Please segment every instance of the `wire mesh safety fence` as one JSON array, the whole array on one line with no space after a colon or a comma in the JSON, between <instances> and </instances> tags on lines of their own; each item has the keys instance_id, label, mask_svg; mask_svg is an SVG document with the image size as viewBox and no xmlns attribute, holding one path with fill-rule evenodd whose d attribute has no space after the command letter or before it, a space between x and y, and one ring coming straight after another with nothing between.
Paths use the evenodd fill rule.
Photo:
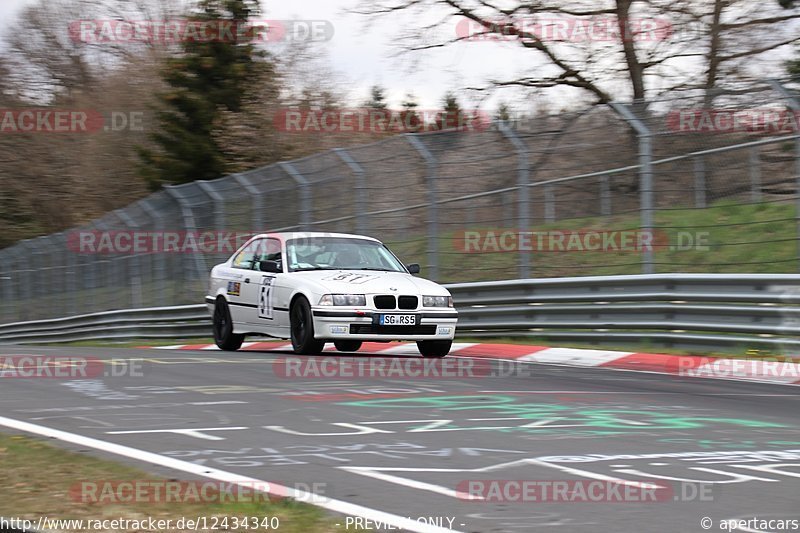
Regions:
<instances>
[{"instance_id":1,"label":"wire mesh safety fence","mask_svg":"<svg viewBox=\"0 0 800 533\"><path fill-rule=\"evenodd\" d=\"M441 283L566 276L680 272L716 272L791 273L800 270L798 210L800 171L800 100L795 82L765 81L731 93L657 100L644 104L597 106L574 112L502 123L480 130L397 135L370 144L339 149L214 180L169 187L83 227L18 243L0 251L0 323L39 319L116 309L202 303L210 268L228 257L251 234L277 230L363 233L383 240L405 261L422 263L424 275Z\"/></svg>"}]
</instances>

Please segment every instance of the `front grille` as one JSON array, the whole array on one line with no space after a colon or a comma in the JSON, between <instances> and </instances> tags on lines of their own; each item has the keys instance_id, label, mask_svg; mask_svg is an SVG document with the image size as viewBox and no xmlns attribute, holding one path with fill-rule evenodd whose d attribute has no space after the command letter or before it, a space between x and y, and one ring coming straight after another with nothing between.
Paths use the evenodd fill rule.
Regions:
<instances>
[{"instance_id":1,"label":"front grille","mask_svg":"<svg viewBox=\"0 0 800 533\"><path fill-rule=\"evenodd\" d=\"M413 309L417 309L418 305L418 296L400 296L398 299L398 305L399 309L407 309L405 310Z\"/></svg>"},{"instance_id":2,"label":"front grille","mask_svg":"<svg viewBox=\"0 0 800 533\"><path fill-rule=\"evenodd\" d=\"M435 335L437 330L437 325L399 326L384 326L369 324L350 324L350 334L357 335Z\"/></svg>"},{"instance_id":3,"label":"front grille","mask_svg":"<svg viewBox=\"0 0 800 533\"><path fill-rule=\"evenodd\" d=\"M380 295L374 297L374 303L376 308L385 310L388 309L396 309L396 300L394 295Z\"/></svg>"}]
</instances>

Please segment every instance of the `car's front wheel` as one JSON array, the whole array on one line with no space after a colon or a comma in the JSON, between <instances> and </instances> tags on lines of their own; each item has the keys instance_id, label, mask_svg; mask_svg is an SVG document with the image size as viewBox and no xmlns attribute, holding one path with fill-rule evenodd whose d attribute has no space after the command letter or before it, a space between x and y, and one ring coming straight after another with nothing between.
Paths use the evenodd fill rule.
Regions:
<instances>
[{"instance_id":1,"label":"car's front wheel","mask_svg":"<svg viewBox=\"0 0 800 533\"><path fill-rule=\"evenodd\" d=\"M443 358L448 354L452 345L452 340L428 340L426 341L417 341L417 345L420 352L425 358Z\"/></svg>"},{"instance_id":2,"label":"car's front wheel","mask_svg":"<svg viewBox=\"0 0 800 533\"><path fill-rule=\"evenodd\" d=\"M334 345L338 351L343 352L355 352L359 350L362 345L362 341L346 340L334 341Z\"/></svg>"},{"instance_id":3,"label":"car's front wheel","mask_svg":"<svg viewBox=\"0 0 800 533\"><path fill-rule=\"evenodd\" d=\"M245 337L243 334L234 334L234 327L228 304L223 298L218 298L215 305L212 322L213 322L213 331L215 343L221 350L230 351L237 351L241 346Z\"/></svg>"},{"instance_id":4,"label":"car's front wheel","mask_svg":"<svg viewBox=\"0 0 800 533\"><path fill-rule=\"evenodd\" d=\"M325 342L314 338L314 329L313 318L310 305L307 299L303 297L299 297L291 306L290 315L290 320L291 340L294 352L301 355L318 354L323 350Z\"/></svg>"}]
</instances>

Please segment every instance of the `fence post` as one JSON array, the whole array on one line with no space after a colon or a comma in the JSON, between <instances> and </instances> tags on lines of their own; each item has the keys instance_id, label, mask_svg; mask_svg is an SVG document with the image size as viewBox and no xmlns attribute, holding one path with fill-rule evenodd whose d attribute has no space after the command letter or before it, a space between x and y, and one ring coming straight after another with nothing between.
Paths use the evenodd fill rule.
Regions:
<instances>
[{"instance_id":1,"label":"fence post","mask_svg":"<svg viewBox=\"0 0 800 533\"><path fill-rule=\"evenodd\" d=\"M600 178L601 202L601 216L606 217L611 216L612 212L611 194L610 185L610 179L608 175L605 175Z\"/></svg>"},{"instance_id":2,"label":"fence post","mask_svg":"<svg viewBox=\"0 0 800 533\"><path fill-rule=\"evenodd\" d=\"M760 154L760 147L754 146L749 149L749 172L751 184L751 200L755 203L761 200L762 193L761 189Z\"/></svg>"},{"instance_id":3,"label":"fence post","mask_svg":"<svg viewBox=\"0 0 800 533\"><path fill-rule=\"evenodd\" d=\"M18 285L20 297L20 304L18 307L19 312L18 321L25 321L31 319L30 310L36 305L32 301L33 296L32 287L34 283L33 276L34 271L30 261L32 250L30 239L25 239L18 244L21 252L21 257L24 258L20 265L19 276L20 280Z\"/></svg>"},{"instance_id":4,"label":"fence post","mask_svg":"<svg viewBox=\"0 0 800 533\"><path fill-rule=\"evenodd\" d=\"M438 260L439 255L438 228L438 208L437 199L436 182L438 167L438 163L435 157L432 153L421 141L415 134L405 134L406 139L420 154L426 162L428 169L427 181L429 206L428 211L428 266L431 272L430 277L434 282L438 280L439 269Z\"/></svg>"},{"instance_id":5,"label":"fence post","mask_svg":"<svg viewBox=\"0 0 800 533\"><path fill-rule=\"evenodd\" d=\"M620 103L613 102L608 105L630 124L637 134L639 145L640 191L640 198L641 228L644 233L651 233L653 228L653 189L652 152L652 133L643 121L636 117L628 107ZM654 260L652 247L642 251L642 274L654 274Z\"/></svg>"},{"instance_id":6,"label":"fence post","mask_svg":"<svg viewBox=\"0 0 800 533\"><path fill-rule=\"evenodd\" d=\"M214 206L214 219L216 227L214 230L218 232L223 230L226 221L225 212L224 198L211 186L207 180L201 180L196 182L200 189L211 199Z\"/></svg>"},{"instance_id":7,"label":"fence post","mask_svg":"<svg viewBox=\"0 0 800 533\"><path fill-rule=\"evenodd\" d=\"M499 122L499 130L512 144L516 150L518 158L517 169L518 202L517 219L517 227L520 232L525 232L530 231L530 190L529 186L530 178L530 169L528 151L525 145L511 128L504 122ZM530 266L531 258L531 251L519 249L519 258L518 270L520 279L525 279L530 278L531 272Z\"/></svg>"},{"instance_id":8,"label":"fence post","mask_svg":"<svg viewBox=\"0 0 800 533\"><path fill-rule=\"evenodd\" d=\"M232 176L237 183L252 197L252 210L253 208L252 221L253 227L249 229L249 233L256 234L260 233L264 230L263 217L263 198L262 194L257 187L250 182L247 177L241 174L233 174Z\"/></svg>"},{"instance_id":9,"label":"fence post","mask_svg":"<svg viewBox=\"0 0 800 533\"><path fill-rule=\"evenodd\" d=\"M798 270L800 270L800 101L793 95L777 80L770 80L769 83L780 95L786 99L786 104L793 112L795 132L795 175L796 189L795 214L798 240L797 238L798 247L797 251L798 257Z\"/></svg>"},{"instance_id":10,"label":"fence post","mask_svg":"<svg viewBox=\"0 0 800 533\"><path fill-rule=\"evenodd\" d=\"M6 248L0 255L0 259L2 266L0 269L0 285L2 288L2 295L3 311L0 319L4 322L15 322L15 308L14 289L16 285L14 278L14 262L12 248Z\"/></svg>"},{"instance_id":11,"label":"fence post","mask_svg":"<svg viewBox=\"0 0 800 533\"><path fill-rule=\"evenodd\" d=\"M157 288L157 301L162 305L166 305L169 301L166 289L166 283L167 275L166 271L165 250L153 250L151 253L153 258L152 262L154 265L154 271L151 276ZM151 206L148 199L142 199L139 204L145 214L151 218L155 223L155 230L163 232L165 228L163 215L158 210Z\"/></svg>"},{"instance_id":12,"label":"fence post","mask_svg":"<svg viewBox=\"0 0 800 533\"><path fill-rule=\"evenodd\" d=\"M343 148L336 148L332 150L349 168L354 175L356 180L356 223L357 233L362 234L367 233L367 215L363 214L367 212L367 204L368 200L367 195L366 174L362 166Z\"/></svg>"},{"instance_id":13,"label":"fence post","mask_svg":"<svg viewBox=\"0 0 800 533\"><path fill-rule=\"evenodd\" d=\"M700 208L704 208L707 206L706 193L707 188L706 183L706 174L705 161L702 155L694 158L694 185L695 207Z\"/></svg>"},{"instance_id":14,"label":"fence post","mask_svg":"<svg viewBox=\"0 0 800 533\"><path fill-rule=\"evenodd\" d=\"M305 231L309 231L311 227L311 218L313 197L310 183L294 166L287 162L282 162L278 164L295 182L299 188L300 196L300 205L299 220L301 228Z\"/></svg>"},{"instance_id":15,"label":"fence post","mask_svg":"<svg viewBox=\"0 0 800 533\"><path fill-rule=\"evenodd\" d=\"M134 250L131 251L132 256L129 261L131 271L130 276L131 305L134 309L143 307L142 289L143 281L141 258L139 254ZM123 209L119 209L113 212L129 229L138 230L139 226ZM131 243L135 243L134 239Z\"/></svg>"},{"instance_id":16,"label":"fence post","mask_svg":"<svg viewBox=\"0 0 800 533\"><path fill-rule=\"evenodd\" d=\"M177 186L171 185L166 185L164 189L168 195L172 197L179 205L182 215L184 223L184 229L188 232L197 232L198 229L191 205L188 202L178 191ZM196 258L194 262L198 278L202 279L208 272L204 258L200 253L191 254Z\"/></svg>"},{"instance_id":17,"label":"fence post","mask_svg":"<svg viewBox=\"0 0 800 533\"><path fill-rule=\"evenodd\" d=\"M552 185L546 185L544 189L545 205L545 223L552 223L556 221L555 199Z\"/></svg>"}]
</instances>

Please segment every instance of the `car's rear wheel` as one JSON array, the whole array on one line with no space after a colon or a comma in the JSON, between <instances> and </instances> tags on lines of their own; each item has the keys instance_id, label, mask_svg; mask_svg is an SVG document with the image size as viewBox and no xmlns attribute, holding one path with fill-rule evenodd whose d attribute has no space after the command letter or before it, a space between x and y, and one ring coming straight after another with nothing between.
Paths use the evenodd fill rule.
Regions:
<instances>
[{"instance_id":1,"label":"car's rear wheel","mask_svg":"<svg viewBox=\"0 0 800 533\"><path fill-rule=\"evenodd\" d=\"M233 333L234 327L228 304L223 298L218 298L215 305L212 322L213 322L213 329L215 344L221 349L227 351L235 351L239 349L244 341L245 335L241 334L237 334Z\"/></svg>"},{"instance_id":2,"label":"car's rear wheel","mask_svg":"<svg viewBox=\"0 0 800 533\"><path fill-rule=\"evenodd\" d=\"M343 352L355 352L359 350L362 345L362 341L348 340L340 340L334 342L334 345L338 351Z\"/></svg>"},{"instance_id":3,"label":"car's rear wheel","mask_svg":"<svg viewBox=\"0 0 800 533\"><path fill-rule=\"evenodd\" d=\"M291 340L294 352L301 355L318 354L323 350L325 342L314 338L314 329L313 318L310 305L307 299L303 297L299 297L291 306L290 315L290 320Z\"/></svg>"},{"instance_id":4,"label":"car's rear wheel","mask_svg":"<svg viewBox=\"0 0 800 533\"><path fill-rule=\"evenodd\" d=\"M443 358L448 354L452 345L452 340L428 340L426 341L417 341L417 345L420 352L425 358Z\"/></svg>"}]
</instances>

